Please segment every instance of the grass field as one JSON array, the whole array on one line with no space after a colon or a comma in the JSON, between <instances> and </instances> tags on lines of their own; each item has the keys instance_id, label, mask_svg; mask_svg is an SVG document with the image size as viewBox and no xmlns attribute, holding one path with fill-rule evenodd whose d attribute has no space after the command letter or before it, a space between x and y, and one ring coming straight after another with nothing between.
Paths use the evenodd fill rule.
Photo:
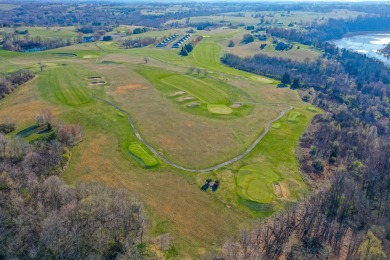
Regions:
<instances>
[{"instance_id":1,"label":"grass field","mask_svg":"<svg viewBox=\"0 0 390 260\"><path fill-rule=\"evenodd\" d=\"M0 3L0 9L5 10L11 10L16 8L20 6L18 5L10 4Z\"/></svg>"},{"instance_id":2,"label":"grass field","mask_svg":"<svg viewBox=\"0 0 390 260\"><path fill-rule=\"evenodd\" d=\"M241 227L251 225L254 219L266 216L284 208L287 203L294 202L307 191L299 171L295 150L299 138L316 112L309 110L296 93L288 88L278 89L271 79L226 67L218 62L223 50L222 43L241 31L233 30L226 33L222 30L204 32L205 37L188 57L180 57L175 50L167 49L157 49L152 46L143 48L126 50L113 43L83 44L32 54L7 52L0 49L0 69L30 68L37 72L38 77L0 101L0 120L11 117L16 121L19 133L34 124L36 116L44 109L50 109L54 117L67 123L79 123L83 128L84 141L72 149L72 159L62 177L71 185L84 181L97 181L111 186L128 189L144 202L149 222L147 238L151 240L159 235L169 233L179 253L179 259L199 258L211 251L218 251L224 242L239 232ZM267 122L277 117L281 111L292 105L295 110L276 122L271 130L249 155L238 162L216 171L197 174L180 171L158 160L139 142L131 128L125 114L104 103L92 99L92 94L114 102L130 114L143 138L165 157L184 166L196 168L208 167L232 158L245 150L263 131ZM220 180L220 188L214 193L200 191L200 187L209 177ZM192 65L208 71L208 76L186 73ZM88 76L101 76L107 84L91 86ZM284 196L276 198L272 185L278 181ZM288 123L292 112L301 113L294 124ZM49 65L42 72L38 71L37 60ZM186 102L177 101L182 96L194 96L193 100ZM196 101L202 103L198 107L188 108L185 104ZM168 32L148 32L151 37ZM238 102L243 105L233 109L228 106ZM186 92L181 96L173 96L176 91ZM142 63L145 56L151 58L147 64ZM140 167L140 159L148 168ZM262 209L264 203L271 206Z\"/></svg>"},{"instance_id":3,"label":"grass field","mask_svg":"<svg viewBox=\"0 0 390 260\"><path fill-rule=\"evenodd\" d=\"M143 166L147 168L157 166L158 164L158 162L156 158L148 152L148 149L142 144L138 142L137 143L133 143L129 145L128 149L130 153L140 160L141 160Z\"/></svg>"},{"instance_id":4,"label":"grass field","mask_svg":"<svg viewBox=\"0 0 390 260\"><path fill-rule=\"evenodd\" d=\"M258 25L260 21L260 18L255 18L254 15L265 15L264 22L267 22L275 26L286 27L290 23L301 25L305 25L310 22L315 21L319 23L325 22L327 19L332 18L336 19L339 18L354 18L365 13L341 9L336 9L326 13L322 12L309 12L305 11L277 12L264 11L260 12L244 12L236 13L238 12L225 13L220 15L210 16L203 16L191 17L190 22L191 23L211 22L218 23L228 26L233 25L239 26L240 25ZM185 24L187 19L181 19L179 20L171 20L166 22L166 24L177 22L180 24Z\"/></svg>"},{"instance_id":5,"label":"grass field","mask_svg":"<svg viewBox=\"0 0 390 260\"><path fill-rule=\"evenodd\" d=\"M49 69L43 72L39 79L40 84L39 88L44 96L49 100L62 103L62 104L72 106L78 106L85 105L92 102L91 91L87 87L87 82L83 79L88 75L85 69L81 69L77 66L70 66L64 67Z\"/></svg>"}]
</instances>

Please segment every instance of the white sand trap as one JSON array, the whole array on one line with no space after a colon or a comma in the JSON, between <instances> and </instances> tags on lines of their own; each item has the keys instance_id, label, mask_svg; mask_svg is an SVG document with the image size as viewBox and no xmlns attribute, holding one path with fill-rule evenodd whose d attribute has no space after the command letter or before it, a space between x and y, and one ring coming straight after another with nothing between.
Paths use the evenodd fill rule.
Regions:
<instances>
[{"instance_id":1,"label":"white sand trap","mask_svg":"<svg viewBox=\"0 0 390 260\"><path fill-rule=\"evenodd\" d=\"M185 91L178 91L174 93L173 96L177 96L182 95L186 93Z\"/></svg>"},{"instance_id":2,"label":"white sand trap","mask_svg":"<svg viewBox=\"0 0 390 260\"><path fill-rule=\"evenodd\" d=\"M187 107L196 107L200 105L200 103L198 102L192 102L188 104L187 103Z\"/></svg>"},{"instance_id":3,"label":"white sand trap","mask_svg":"<svg viewBox=\"0 0 390 260\"><path fill-rule=\"evenodd\" d=\"M274 193L278 198L283 197L283 195L281 187L279 184L280 183L273 183Z\"/></svg>"},{"instance_id":4,"label":"white sand trap","mask_svg":"<svg viewBox=\"0 0 390 260\"><path fill-rule=\"evenodd\" d=\"M234 108L238 108L242 106L242 104L238 103L234 103L236 104L233 104L229 107Z\"/></svg>"},{"instance_id":5,"label":"white sand trap","mask_svg":"<svg viewBox=\"0 0 390 260\"><path fill-rule=\"evenodd\" d=\"M89 85L104 85L107 83L104 81L99 81L95 82L91 82Z\"/></svg>"},{"instance_id":6,"label":"white sand trap","mask_svg":"<svg viewBox=\"0 0 390 260\"><path fill-rule=\"evenodd\" d=\"M97 76L92 76L85 78L85 80L101 80L105 77Z\"/></svg>"},{"instance_id":7,"label":"white sand trap","mask_svg":"<svg viewBox=\"0 0 390 260\"><path fill-rule=\"evenodd\" d=\"M182 102L192 100L196 99L194 98L196 97L189 96L185 97L179 98L179 101Z\"/></svg>"}]
</instances>

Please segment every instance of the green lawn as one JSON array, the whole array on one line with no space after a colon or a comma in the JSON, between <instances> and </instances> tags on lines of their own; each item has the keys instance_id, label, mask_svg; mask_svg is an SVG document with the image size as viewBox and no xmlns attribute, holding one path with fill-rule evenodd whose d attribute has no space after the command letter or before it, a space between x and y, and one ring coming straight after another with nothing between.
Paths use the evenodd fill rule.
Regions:
<instances>
[{"instance_id":1,"label":"green lawn","mask_svg":"<svg viewBox=\"0 0 390 260\"><path fill-rule=\"evenodd\" d=\"M221 90L214 86L200 79L191 76L183 75L174 75L161 79L163 83L171 85L175 87L179 90L182 90L196 97L200 100L205 103L212 104L227 104L227 94Z\"/></svg>"},{"instance_id":2,"label":"green lawn","mask_svg":"<svg viewBox=\"0 0 390 260\"><path fill-rule=\"evenodd\" d=\"M147 168L153 167L158 165L158 163L157 159L148 152L148 149L142 144L138 142L137 143L133 143L129 145L128 149L130 153L140 160L141 160L143 166Z\"/></svg>"},{"instance_id":3,"label":"green lawn","mask_svg":"<svg viewBox=\"0 0 390 260\"><path fill-rule=\"evenodd\" d=\"M92 102L92 93L88 86L88 82L84 79L90 75L86 69L75 65L66 66L55 68L45 70L39 78L39 88L44 96L48 99L57 102L59 102L65 105L74 106L79 106L88 104Z\"/></svg>"},{"instance_id":4,"label":"green lawn","mask_svg":"<svg viewBox=\"0 0 390 260\"><path fill-rule=\"evenodd\" d=\"M273 183L280 180L280 176L268 168L261 165L253 164L255 165L248 165L241 168L240 169L237 175L237 184L238 194L244 199L261 203L266 204L272 202L274 198Z\"/></svg>"},{"instance_id":5,"label":"green lawn","mask_svg":"<svg viewBox=\"0 0 390 260\"><path fill-rule=\"evenodd\" d=\"M291 111L290 113L289 111L288 117L288 121L291 122L296 122L298 117L302 114L296 111Z\"/></svg>"},{"instance_id":6,"label":"green lawn","mask_svg":"<svg viewBox=\"0 0 390 260\"><path fill-rule=\"evenodd\" d=\"M231 108L225 105L215 104L208 104L207 108L211 113L220 114L230 114L234 111Z\"/></svg>"}]
</instances>

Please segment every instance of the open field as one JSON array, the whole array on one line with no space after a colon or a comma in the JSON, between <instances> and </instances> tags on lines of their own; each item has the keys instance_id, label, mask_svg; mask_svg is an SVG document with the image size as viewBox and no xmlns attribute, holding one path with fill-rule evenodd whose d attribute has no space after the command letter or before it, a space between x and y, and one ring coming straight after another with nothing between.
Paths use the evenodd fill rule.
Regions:
<instances>
[{"instance_id":1,"label":"open field","mask_svg":"<svg viewBox=\"0 0 390 260\"><path fill-rule=\"evenodd\" d=\"M236 12L221 14L213 16L203 16L191 17L189 22L194 23L211 22L224 24L225 26L232 25L258 25L260 21L260 17L256 18L256 16L264 15L264 23L268 23L276 26L285 27L290 23L302 25L306 25L310 22L315 21L319 23L324 22L330 18L354 18L365 13L347 10L339 9L329 13L317 12L293 11L289 12L285 11L285 12L266 11L260 12L242 12L238 13ZM173 22L177 22L180 24L185 24L187 19L181 19L179 20L171 20L165 23L168 24Z\"/></svg>"},{"instance_id":2,"label":"open field","mask_svg":"<svg viewBox=\"0 0 390 260\"><path fill-rule=\"evenodd\" d=\"M71 26L67 27L48 27L50 28L43 27L26 27L22 26L24 27L20 27L14 28L19 31L23 31L28 30L29 34L29 37L38 37L36 36L47 38L76 38L77 36L77 32L75 31L75 27ZM0 33L1 31L9 33L13 33L15 29L11 28L0 28ZM21 38L25 35L20 35Z\"/></svg>"},{"instance_id":3,"label":"open field","mask_svg":"<svg viewBox=\"0 0 390 260\"><path fill-rule=\"evenodd\" d=\"M7 10L15 9L16 8L20 6L18 5L10 4L0 3L0 9Z\"/></svg>"},{"instance_id":4,"label":"open field","mask_svg":"<svg viewBox=\"0 0 390 260\"><path fill-rule=\"evenodd\" d=\"M300 175L295 153L296 142L316 112L307 108L294 90L276 88L273 80L223 66L219 61L223 48L223 42L240 32L234 29L226 33L222 30L204 32L205 37L188 57L178 56L177 50L157 49L152 46L136 49L122 49L116 43L80 44L59 49L29 54L0 51L0 69L30 68L37 72L38 77L0 101L0 121L11 116L16 121L19 132L35 124L35 117L44 109L50 109L55 117L67 123L79 123L83 128L84 141L72 149L72 158L67 169L62 176L69 184L75 185L82 181L98 181L114 187L121 187L130 190L144 202L148 215L148 239L164 234L170 234L181 259L201 256L210 251L217 251L225 240L238 233L241 227L250 226L255 218L267 216L302 197L307 190ZM278 116L280 112L291 106L300 114L295 123L290 123L288 114L276 122L280 127L273 127L249 155L235 163L216 171L197 174L177 170L158 160L139 142L131 128L125 114L102 102L93 99L92 94L113 102L130 114L142 136L160 153L169 159L184 166L196 168L208 167L230 159L247 149L264 130L266 123ZM216 193L199 191L206 178L219 179L221 184ZM188 69L191 65L207 71L207 75L188 74ZM276 181L280 186L282 197L276 195L273 186ZM40 72L36 61L41 61L48 65ZM89 85L94 81L105 81L102 85ZM150 36L168 33L164 32L149 32ZM199 106L187 107L191 102L199 102ZM146 65L143 61L145 55L151 59ZM150 168L142 168L137 158ZM185 96L194 98L181 101ZM231 104L241 104L232 109Z\"/></svg>"}]
</instances>

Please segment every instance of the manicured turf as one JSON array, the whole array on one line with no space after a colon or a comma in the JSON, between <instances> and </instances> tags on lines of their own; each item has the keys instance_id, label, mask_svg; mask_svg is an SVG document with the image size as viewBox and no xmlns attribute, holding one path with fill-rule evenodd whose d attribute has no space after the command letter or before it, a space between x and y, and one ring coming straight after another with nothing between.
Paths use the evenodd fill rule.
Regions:
<instances>
[{"instance_id":1,"label":"manicured turf","mask_svg":"<svg viewBox=\"0 0 390 260\"><path fill-rule=\"evenodd\" d=\"M256 75L251 74L246 72L233 69L229 67L225 66L220 63L221 47L220 45L216 44L214 39L210 37L211 38L206 38L198 44L197 44L192 53L192 56L196 64L207 69L227 73L232 75L250 78L257 81L264 83L273 83L270 79ZM229 35L224 35L227 39Z\"/></svg>"},{"instance_id":2,"label":"manicured turf","mask_svg":"<svg viewBox=\"0 0 390 260\"><path fill-rule=\"evenodd\" d=\"M273 182L280 180L280 176L271 170L261 165L254 164L242 167L237 175L237 180L238 194L244 199L266 204L271 202L274 198L273 185L272 187Z\"/></svg>"},{"instance_id":3,"label":"manicured turf","mask_svg":"<svg viewBox=\"0 0 390 260\"><path fill-rule=\"evenodd\" d=\"M57 102L67 105L72 106L78 106L87 104L92 102L91 91L87 87L87 82L83 79L87 76L86 74L86 70L77 66L67 66L63 67L51 69L47 69L39 78L39 88L44 96L48 99Z\"/></svg>"},{"instance_id":4,"label":"manicured turf","mask_svg":"<svg viewBox=\"0 0 390 260\"><path fill-rule=\"evenodd\" d=\"M279 123L274 123L270 126L275 129L280 129L281 124Z\"/></svg>"},{"instance_id":5,"label":"manicured turf","mask_svg":"<svg viewBox=\"0 0 390 260\"><path fill-rule=\"evenodd\" d=\"M159 164L158 163L157 159L149 153L147 149L143 144L136 142L138 143L133 143L129 145L128 149L130 153L142 161L143 166L147 168L156 166Z\"/></svg>"},{"instance_id":6,"label":"manicured turf","mask_svg":"<svg viewBox=\"0 0 390 260\"><path fill-rule=\"evenodd\" d=\"M214 86L206 83L206 82L191 76L183 75L174 75L162 79L161 81L166 84L168 84L176 87L177 89L182 90L193 96L197 97L200 100L205 103L212 104L223 104L227 103L227 94L221 90Z\"/></svg>"},{"instance_id":7,"label":"manicured turf","mask_svg":"<svg viewBox=\"0 0 390 260\"><path fill-rule=\"evenodd\" d=\"M319 111L314 107L310 106L306 108L308 109L308 110L315 113Z\"/></svg>"},{"instance_id":8,"label":"manicured turf","mask_svg":"<svg viewBox=\"0 0 390 260\"><path fill-rule=\"evenodd\" d=\"M296 111L291 111L288 115L288 121L291 122L296 122L297 118L298 117L302 114Z\"/></svg>"},{"instance_id":9,"label":"manicured turf","mask_svg":"<svg viewBox=\"0 0 390 260\"><path fill-rule=\"evenodd\" d=\"M231 108L225 105L213 104L208 104L207 107L210 112L216 114L230 114L234 111Z\"/></svg>"}]
</instances>

